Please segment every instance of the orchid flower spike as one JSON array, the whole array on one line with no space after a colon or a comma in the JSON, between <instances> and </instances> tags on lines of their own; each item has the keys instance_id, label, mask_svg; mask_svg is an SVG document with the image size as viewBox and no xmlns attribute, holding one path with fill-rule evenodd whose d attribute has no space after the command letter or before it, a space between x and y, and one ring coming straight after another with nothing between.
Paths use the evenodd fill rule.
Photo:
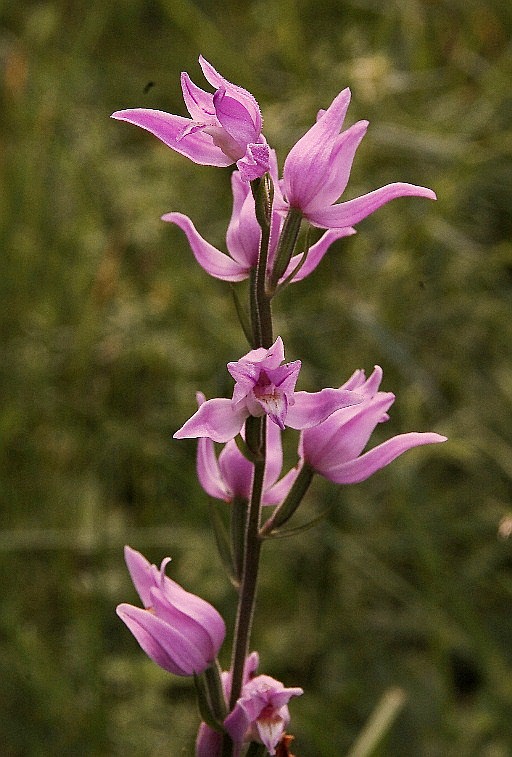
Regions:
<instances>
[{"instance_id":1,"label":"orchid flower spike","mask_svg":"<svg viewBox=\"0 0 512 757\"><path fill-rule=\"evenodd\" d=\"M142 648L151 659L168 672L181 676L190 676L203 672L212 665L224 640L226 630L224 621L216 609L203 599L186 591L178 584L165 576L165 569L171 558L163 559L160 569L150 564L142 554L126 545L125 558L133 582L145 609L126 604L119 604L116 612L128 627Z\"/></svg>"},{"instance_id":2,"label":"orchid flower spike","mask_svg":"<svg viewBox=\"0 0 512 757\"><path fill-rule=\"evenodd\" d=\"M280 185L280 193L276 192L276 205L283 213L292 208L297 209L314 226L329 229L351 227L391 200L403 196L413 196L436 199L435 193L430 189L406 183L393 183L349 201L335 204L346 188L356 150L365 134L368 125L368 121L360 121L340 133L349 104L351 95L350 90L346 87L333 101L327 110L320 110L316 122L292 148L285 161L283 169L283 179Z\"/></svg>"},{"instance_id":3,"label":"orchid flower spike","mask_svg":"<svg viewBox=\"0 0 512 757\"><path fill-rule=\"evenodd\" d=\"M316 472L335 483L342 484L358 483L366 479L408 450L421 445L444 442L447 438L436 433L408 433L397 435L361 455L372 433L378 424L389 419L387 411L396 399L393 393L378 391L382 376L382 369L377 365L368 380L362 370L356 371L342 387L346 390L354 390L364 398L360 404L336 411L315 427L304 430L301 435L299 450L302 465L307 464Z\"/></svg>"},{"instance_id":4,"label":"orchid flower spike","mask_svg":"<svg viewBox=\"0 0 512 757\"><path fill-rule=\"evenodd\" d=\"M236 163L243 179L248 182L263 176L269 165L269 148L261 132L262 119L258 103L248 91L227 81L200 55L199 62L206 79L215 90L214 94L204 91L192 82L187 73L181 73L181 84L185 103L191 117L187 118L157 110L140 108L117 111L112 114L112 118L129 122L152 133L169 147L198 164L217 166L226 166Z\"/></svg>"},{"instance_id":5,"label":"orchid flower spike","mask_svg":"<svg viewBox=\"0 0 512 757\"><path fill-rule=\"evenodd\" d=\"M296 429L305 429L320 423L336 410L355 404L362 399L358 394L344 389L327 388L315 393L294 390L301 365L300 360L281 365L284 359L284 345L279 336L269 350L262 347L252 350L239 360L228 364L228 369L235 382L232 399L217 398L205 401L196 412L173 436L178 439L205 437L217 442L227 442L237 436L248 416L261 417L265 415L282 430L287 426Z\"/></svg>"},{"instance_id":6,"label":"orchid flower spike","mask_svg":"<svg viewBox=\"0 0 512 757\"><path fill-rule=\"evenodd\" d=\"M234 171L231 178L233 198L233 209L226 236L226 244L228 255L213 246L201 236L188 216L177 212L168 213L162 216L162 220L177 225L185 234L197 262L210 275L219 279L231 282L241 281L249 277L251 270L256 268L260 249L261 229L256 218L254 200L250 186L239 171ZM298 268L302 255L298 254L292 258L280 281L292 276L291 282L301 281L314 270L332 243L338 239L356 233L352 227L328 230L309 250L303 265ZM272 271L279 235L284 221L283 214L274 211L272 215L271 232L268 259L268 272Z\"/></svg>"}]
</instances>

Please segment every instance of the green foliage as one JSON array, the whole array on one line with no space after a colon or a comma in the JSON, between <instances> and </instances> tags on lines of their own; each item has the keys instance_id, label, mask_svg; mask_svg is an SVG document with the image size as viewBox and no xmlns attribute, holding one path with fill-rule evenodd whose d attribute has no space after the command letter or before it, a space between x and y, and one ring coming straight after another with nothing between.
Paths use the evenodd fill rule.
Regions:
<instances>
[{"instance_id":1,"label":"green foliage","mask_svg":"<svg viewBox=\"0 0 512 757\"><path fill-rule=\"evenodd\" d=\"M2 360L0 367L0 578L3 589L0 613L0 743L6 757L28 755L190 755L197 723L192 682L171 678L147 660L114 613L116 603L135 599L121 555L125 541L157 561L171 553L173 577L217 606L230 620L233 600L209 530L209 505L195 480L195 443L172 441L172 433L195 408L194 391L226 397L231 385L223 364L246 351L228 286L210 279L197 267L180 231L158 221L161 214L174 209L189 214L205 237L221 246L230 209L229 172L194 166L139 130L107 119L112 110L139 105L183 113L178 77L184 69L200 82L197 58L201 51L226 77L252 90L263 108L266 136L282 156L341 88L352 86L349 122L368 117L371 127L357 154L347 198L397 179L435 188L439 202L399 199L359 224L357 236L336 243L316 273L301 284L290 286L276 302L276 321L290 359L303 359L302 390L340 384L357 367L384 366L385 388L398 396L383 436L410 430L435 430L450 437L448 444L415 450L362 485L338 488L316 480L291 525L308 522L329 507L329 518L305 534L265 544L254 645L261 653L263 671L306 691L292 706L293 751L302 757L336 757L347 752L384 692L398 685L408 698L379 753L383 757L506 756L512 739L512 542L497 535L512 510L512 353L511 8L500 0L266 1L151 0L7 2L0 8L0 275Z\"/></svg>"}]
</instances>

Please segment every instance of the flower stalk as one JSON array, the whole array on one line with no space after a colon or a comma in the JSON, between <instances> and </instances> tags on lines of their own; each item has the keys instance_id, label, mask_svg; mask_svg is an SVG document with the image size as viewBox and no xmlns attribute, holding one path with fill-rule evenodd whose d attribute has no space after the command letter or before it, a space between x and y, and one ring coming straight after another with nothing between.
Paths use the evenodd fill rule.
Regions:
<instances>
[{"instance_id":1,"label":"flower stalk","mask_svg":"<svg viewBox=\"0 0 512 757\"><path fill-rule=\"evenodd\" d=\"M261 236L259 252L255 274L251 287L251 309L253 329L253 348L264 347L269 348L273 342L273 334L271 310L271 299L266 292L268 258L269 252L273 193L273 185L268 173L263 178L252 183L253 191L255 198L255 208L256 218L261 229Z\"/></svg>"},{"instance_id":2,"label":"flower stalk","mask_svg":"<svg viewBox=\"0 0 512 757\"><path fill-rule=\"evenodd\" d=\"M222 671L216 660L226 634L224 619L210 603L187 591L165 574L171 558L165 558L159 568L130 546L125 549L126 562L142 606L121 603L116 611L150 659L172 675L193 677L202 721L196 739L196 757L259 757L289 753L289 700L304 693L300 687L286 687L268 675L257 673L259 654L250 648L263 540L292 532L279 529L296 513L316 473L336 484L354 484L364 480L413 447L445 441L439 434L416 432L396 435L366 451L366 446L375 427L388 420L395 395L379 390L383 370L377 365L369 378L362 369L356 370L343 386L312 392L296 390L301 360L286 363L283 339L273 337L272 300L280 290L311 275L333 243L355 233L354 225L394 198L409 196L436 199L433 190L399 181L348 201L339 201L347 186L354 157L368 125L364 120L342 130L350 99L348 88L339 93L287 155L280 180L277 157L262 133L263 120L256 99L242 87L232 84L200 56L199 63L212 92L199 88L185 72L180 79L188 117L142 108L117 111L113 117L149 131L171 149L198 164L222 167L237 165L230 178L234 205L226 233L226 253L204 239L190 218L179 212L166 213L161 219L178 227L185 235L195 259L207 274L233 285L249 279L248 309L232 287L238 317L251 350L226 366L234 382L232 397L208 398L197 392L198 410L175 432L174 439L198 438L196 468L199 482L207 494L230 508L230 532L225 515L212 508L212 522L218 550L238 597L229 671ZM301 431L296 465L283 474L282 434L288 427ZM297 246L303 220L308 229L302 251ZM326 230L311 244L311 227ZM269 518L261 518L265 506L275 508ZM303 531L317 522L317 518L293 532Z\"/></svg>"},{"instance_id":3,"label":"flower stalk","mask_svg":"<svg viewBox=\"0 0 512 757\"><path fill-rule=\"evenodd\" d=\"M240 695L243 680L244 664L249 651L250 635L254 613L261 546L259 531L261 515L261 503L265 471L266 417L258 419L260 435L260 444L261 456L254 464L254 474L253 485L247 519L244 544L244 557L238 604L231 663L232 681L229 709L233 708Z\"/></svg>"}]
</instances>

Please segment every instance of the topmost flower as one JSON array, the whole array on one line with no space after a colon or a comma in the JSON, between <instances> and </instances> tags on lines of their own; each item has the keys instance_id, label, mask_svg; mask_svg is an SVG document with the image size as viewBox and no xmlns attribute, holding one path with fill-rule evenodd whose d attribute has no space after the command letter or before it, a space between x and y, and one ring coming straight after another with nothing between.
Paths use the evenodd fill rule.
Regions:
<instances>
[{"instance_id":1,"label":"topmost flower","mask_svg":"<svg viewBox=\"0 0 512 757\"><path fill-rule=\"evenodd\" d=\"M436 199L435 193L427 188L401 182L392 183L349 201L336 203L346 188L356 150L365 134L368 125L368 121L360 121L340 133L350 101L351 91L347 88L337 95L327 110L320 110L316 122L292 148L284 163L282 181L277 183L277 168L273 157L272 172L276 187L275 208L284 213L290 208L296 209L314 226L329 229L351 227L389 201L402 196L413 196Z\"/></svg>"},{"instance_id":2,"label":"topmost flower","mask_svg":"<svg viewBox=\"0 0 512 757\"><path fill-rule=\"evenodd\" d=\"M175 151L202 165L225 166L236 164L244 180L251 181L262 176L269 169L269 149L265 139L261 133L262 119L258 103L248 91L227 81L200 55L199 62L206 80L215 88L214 94L204 91L192 82L187 73L181 73L181 84L185 103L192 118L187 118L157 110L140 108L118 111L112 114L113 118L127 121L149 131Z\"/></svg>"}]
</instances>

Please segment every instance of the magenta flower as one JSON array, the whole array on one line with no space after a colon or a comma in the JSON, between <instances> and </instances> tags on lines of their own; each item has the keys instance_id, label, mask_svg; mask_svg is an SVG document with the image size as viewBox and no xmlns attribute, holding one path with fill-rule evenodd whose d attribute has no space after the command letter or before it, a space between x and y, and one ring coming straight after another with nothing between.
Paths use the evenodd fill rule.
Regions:
<instances>
[{"instance_id":1,"label":"magenta flower","mask_svg":"<svg viewBox=\"0 0 512 757\"><path fill-rule=\"evenodd\" d=\"M248 183L244 181L240 172L236 171L232 174L233 209L226 237L226 244L229 255L214 247L199 234L190 218L183 214L174 212L163 215L162 220L176 224L185 233L196 260L205 271L212 276L226 281L235 282L248 278L250 271L256 267L258 259L261 234L261 230L256 218L253 196ZM292 278L292 282L302 280L314 270L330 246L336 239L353 234L356 230L349 228L328 230L309 250L305 262ZM272 271L279 236L284 220L282 213L274 212L272 216L271 234L268 258L268 272ZM302 255L298 254L292 258L281 280L286 279L297 267Z\"/></svg>"},{"instance_id":2,"label":"magenta flower","mask_svg":"<svg viewBox=\"0 0 512 757\"><path fill-rule=\"evenodd\" d=\"M201 723L199 729L196 741L196 757L220 757L221 752L222 740L221 734L213 730L205 723ZM255 675L259 662L259 656L257 652L252 652L246 659L244 664L243 679L243 685L250 681ZM221 674L221 680L224 697L226 704L229 702L231 694L232 678L232 673L224 670ZM238 756L241 747L241 743L236 745L236 756Z\"/></svg>"},{"instance_id":3,"label":"magenta flower","mask_svg":"<svg viewBox=\"0 0 512 757\"><path fill-rule=\"evenodd\" d=\"M184 100L191 117L187 118L156 110L140 108L118 111L112 114L113 118L126 121L149 131L172 149L199 164L217 166L226 166L236 163L244 180L249 181L261 177L269 168L269 148L261 132L262 120L258 104L254 97L244 89L232 84L221 76L201 55L199 62L206 80L215 88L214 94L204 91L192 82L186 72L181 74L181 83Z\"/></svg>"},{"instance_id":4,"label":"magenta flower","mask_svg":"<svg viewBox=\"0 0 512 757\"><path fill-rule=\"evenodd\" d=\"M249 416L260 417L266 414L282 430L287 426L297 429L305 429L320 423L336 410L359 402L361 398L350 390L327 388L317 393L295 392L295 386L301 366L300 360L282 366L284 351L282 340L279 336L270 349L258 348L250 351L237 362L228 363L228 370L236 382L231 400L222 398L208 400L201 405L196 413L174 434L174 438L188 438L207 437L217 442L227 442L236 436Z\"/></svg>"},{"instance_id":5,"label":"magenta flower","mask_svg":"<svg viewBox=\"0 0 512 757\"><path fill-rule=\"evenodd\" d=\"M293 697L302 695L303 691L300 687L285 688L282 683L267 675L258 675L247 682L243 687L241 695L232 711L224 722L225 727L235 744L250 741L262 742L271 756L276 754L275 750L283 735L290 720L288 705L289 700Z\"/></svg>"},{"instance_id":6,"label":"magenta flower","mask_svg":"<svg viewBox=\"0 0 512 757\"><path fill-rule=\"evenodd\" d=\"M239 755L244 743L254 741L264 744L270 755L274 755L290 719L288 703L292 697L302 695L303 691L300 687L285 688L282 683L266 675L256 675L259 659L258 654L253 651L246 660L241 694L234 708L224 721L224 726L235 744L235 755ZM200 726L196 742L196 757L220 757L222 737L203 722ZM222 672L222 681L225 699L229 701L231 690L231 673Z\"/></svg>"},{"instance_id":7,"label":"magenta flower","mask_svg":"<svg viewBox=\"0 0 512 757\"><path fill-rule=\"evenodd\" d=\"M165 575L165 570L170 558L163 559L160 569L150 563L138 552L125 546L125 559L133 582L145 609L126 604L120 604L116 611L135 637L146 654L163 669L180 676L190 676L201 673L213 663L223 642L226 631L222 617L208 602L188 592Z\"/></svg>"},{"instance_id":8,"label":"magenta flower","mask_svg":"<svg viewBox=\"0 0 512 757\"><path fill-rule=\"evenodd\" d=\"M327 110L319 112L316 122L292 148L285 161L283 171L283 179L280 185L282 196L277 195L277 206L282 212L292 208L298 209L313 226L330 229L350 227L375 211L390 200L403 196L414 196L436 199L435 193L430 189L406 183L393 183L349 201L334 205L346 188L356 150L365 134L368 125L368 121L359 121L344 132L340 133L351 96L350 90L346 88L333 101Z\"/></svg>"},{"instance_id":9,"label":"magenta flower","mask_svg":"<svg viewBox=\"0 0 512 757\"><path fill-rule=\"evenodd\" d=\"M409 449L422 445L443 442L447 438L436 433L408 433L397 435L361 455L373 431L378 423L388 420L387 411L394 402L395 397L392 393L378 391L382 376L382 369L377 365L371 376L366 381L364 371L356 371L350 379L341 387L347 390L355 390L365 398L360 404L336 411L325 420L313 428L306 429L302 432L299 450L302 464L306 463L318 473L335 483L342 484L357 483L366 479Z\"/></svg>"},{"instance_id":10,"label":"magenta flower","mask_svg":"<svg viewBox=\"0 0 512 757\"><path fill-rule=\"evenodd\" d=\"M202 487L210 496L230 503L236 498L249 500L251 495L254 466L239 450L234 440L228 441L217 459L213 442L210 438L204 437L198 439L197 460L197 474ZM267 424L266 463L263 486L262 505L276 505L284 500L298 474L298 469L294 468L278 481L282 469L283 457L280 429L275 423ZM204 395L198 393L198 402L201 406L205 401Z\"/></svg>"}]
</instances>

